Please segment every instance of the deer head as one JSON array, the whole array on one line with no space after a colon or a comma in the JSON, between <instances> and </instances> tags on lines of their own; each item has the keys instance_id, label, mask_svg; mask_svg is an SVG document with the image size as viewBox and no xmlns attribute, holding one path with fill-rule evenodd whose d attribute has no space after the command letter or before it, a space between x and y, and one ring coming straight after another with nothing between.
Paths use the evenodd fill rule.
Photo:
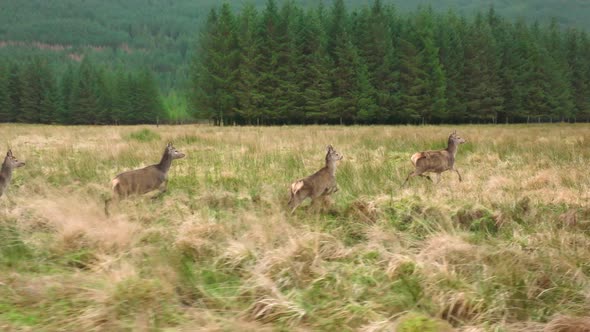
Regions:
<instances>
[{"instance_id":1,"label":"deer head","mask_svg":"<svg viewBox=\"0 0 590 332\"><path fill-rule=\"evenodd\" d=\"M327 148L326 162L330 162L342 160L343 156L333 148L332 145L328 145Z\"/></svg>"},{"instance_id":2,"label":"deer head","mask_svg":"<svg viewBox=\"0 0 590 332\"><path fill-rule=\"evenodd\" d=\"M448 141L449 144L451 144L451 142L456 145L466 143L466 140L463 138L457 135L456 131L454 131L454 132L450 134Z\"/></svg>"},{"instance_id":3,"label":"deer head","mask_svg":"<svg viewBox=\"0 0 590 332\"><path fill-rule=\"evenodd\" d=\"M172 159L179 159L185 157L185 154L179 151L174 147L173 146L171 142L169 142L166 147L166 153L172 157Z\"/></svg>"},{"instance_id":4,"label":"deer head","mask_svg":"<svg viewBox=\"0 0 590 332\"><path fill-rule=\"evenodd\" d=\"M8 166L11 169L18 168L26 165L25 164L25 163L20 161L16 158L14 157L12 152L10 148L7 153L4 161L4 165Z\"/></svg>"}]
</instances>

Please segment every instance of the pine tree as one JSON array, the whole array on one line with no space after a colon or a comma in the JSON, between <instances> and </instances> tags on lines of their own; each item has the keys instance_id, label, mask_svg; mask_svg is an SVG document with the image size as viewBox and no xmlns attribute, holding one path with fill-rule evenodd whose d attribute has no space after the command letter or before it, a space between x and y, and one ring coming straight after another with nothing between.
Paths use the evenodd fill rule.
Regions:
<instances>
[{"instance_id":1,"label":"pine tree","mask_svg":"<svg viewBox=\"0 0 590 332\"><path fill-rule=\"evenodd\" d=\"M12 122L13 118L11 110L11 103L10 96L8 90L8 81L9 71L7 65L3 63L0 63L0 122Z\"/></svg>"},{"instance_id":2,"label":"pine tree","mask_svg":"<svg viewBox=\"0 0 590 332\"><path fill-rule=\"evenodd\" d=\"M581 34L575 29L569 29L566 34L566 56L569 67L573 98L576 116L590 114L590 103L588 94L589 84L587 76L588 68L587 54L583 54L581 44Z\"/></svg>"},{"instance_id":3,"label":"pine tree","mask_svg":"<svg viewBox=\"0 0 590 332\"><path fill-rule=\"evenodd\" d=\"M259 106L264 98L259 90L260 86L260 79L256 70L261 57L259 50L260 39L257 34L257 25L258 15L256 9L252 4L248 4L244 8L238 20L238 36L239 58L239 63L237 75L236 94L236 104L235 111L245 124L258 124L260 120Z\"/></svg>"},{"instance_id":4,"label":"pine tree","mask_svg":"<svg viewBox=\"0 0 590 332\"><path fill-rule=\"evenodd\" d=\"M438 24L438 42L440 46L440 51L441 65L445 68L446 104L448 112L447 119L455 123L464 121L467 117L464 100L465 82L463 75L465 62L464 55L464 37L466 33L467 25L466 21L462 18L457 17L455 13L451 11L443 18L443 22Z\"/></svg>"},{"instance_id":5,"label":"pine tree","mask_svg":"<svg viewBox=\"0 0 590 332\"><path fill-rule=\"evenodd\" d=\"M496 55L496 43L489 26L483 19L482 15L478 15L475 22L470 26L466 36L465 59L464 74L466 91L465 92L465 102L467 107L468 115L472 120L488 122L497 120L498 113L502 110L503 100L501 93L500 79L498 67L498 59Z\"/></svg>"},{"instance_id":6,"label":"pine tree","mask_svg":"<svg viewBox=\"0 0 590 332\"><path fill-rule=\"evenodd\" d=\"M201 118L216 119L216 104L215 96L218 86L213 84L212 76L213 76L212 68L214 64L214 40L217 33L217 26L218 16L216 10L212 9L209 14L204 28L200 35L197 53L193 58L191 65L191 72L190 76L191 82L190 89L190 99L196 114ZM117 81L120 86L123 81L120 77Z\"/></svg>"},{"instance_id":7,"label":"pine tree","mask_svg":"<svg viewBox=\"0 0 590 332\"><path fill-rule=\"evenodd\" d=\"M73 89L71 99L70 111L72 124L98 124L98 116L100 113L100 101L96 89L96 73L92 63L86 56L82 62L81 62Z\"/></svg>"},{"instance_id":8,"label":"pine tree","mask_svg":"<svg viewBox=\"0 0 590 332\"><path fill-rule=\"evenodd\" d=\"M136 117L136 123L155 123L164 118L164 111L162 101L157 89L152 72L145 70L140 73L137 79L137 90L138 96L135 100L135 104L131 106L135 111Z\"/></svg>"},{"instance_id":9,"label":"pine tree","mask_svg":"<svg viewBox=\"0 0 590 332\"><path fill-rule=\"evenodd\" d=\"M376 99L378 95L374 87L370 82L369 77L369 73L366 66L363 64L359 64L357 73L358 81L358 87L355 98L357 102L356 109L357 107L357 112L355 115L355 119L363 123L372 123L379 122L381 116L381 121L387 119L388 115L388 109L383 107L379 107ZM386 94L387 101L389 101L390 95ZM384 94L380 95L384 97Z\"/></svg>"},{"instance_id":10,"label":"pine tree","mask_svg":"<svg viewBox=\"0 0 590 332\"><path fill-rule=\"evenodd\" d=\"M22 93L21 98L21 111L17 117L17 121L25 123L41 123L41 114L42 110L41 103L45 93L42 78L43 70L41 62L39 59L34 59L27 64L23 72L21 89Z\"/></svg>"},{"instance_id":11,"label":"pine tree","mask_svg":"<svg viewBox=\"0 0 590 332\"><path fill-rule=\"evenodd\" d=\"M301 15L297 10L292 0L285 2L279 13L278 37L277 68L276 72L279 84L277 98L278 104L275 110L277 118L283 123L289 123L301 121L303 118L303 114L299 109L295 107L296 101L299 96L299 92L297 88L296 73L298 69L296 67L297 53L295 47L295 42L294 29L299 16Z\"/></svg>"},{"instance_id":12,"label":"pine tree","mask_svg":"<svg viewBox=\"0 0 590 332\"><path fill-rule=\"evenodd\" d=\"M48 84L44 90L40 105L41 109L40 119L39 119L41 123L48 124L59 123L59 115L62 111L61 107L61 97L58 90L56 82L52 79Z\"/></svg>"},{"instance_id":13,"label":"pine tree","mask_svg":"<svg viewBox=\"0 0 590 332\"><path fill-rule=\"evenodd\" d=\"M421 110L426 107L424 98L424 94L426 90L425 84L426 74L420 66L421 60L421 54L418 53L416 46L404 38L400 37L397 43L400 51L399 70L399 80L400 88L398 97L399 103L393 116L394 122L403 123L414 122L421 118ZM407 34L406 38L411 37Z\"/></svg>"},{"instance_id":14,"label":"pine tree","mask_svg":"<svg viewBox=\"0 0 590 332\"><path fill-rule=\"evenodd\" d=\"M57 114L56 118L59 123L68 124L73 123L71 103L72 92L74 87L74 83L76 80L76 73L74 67L70 64L68 64L67 68L61 78L60 86L61 106L61 111Z\"/></svg>"},{"instance_id":15,"label":"pine tree","mask_svg":"<svg viewBox=\"0 0 590 332\"><path fill-rule=\"evenodd\" d=\"M16 121L21 111L22 87L22 70L17 64L12 64L9 69L8 85L7 88L10 101L9 122Z\"/></svg>"},{"instance_id":16,"label":"pine tree","mask_svg":"<svg viewBox=\"0 0 590 332\"><path fill-rule=\"evenodd\" d=\"M99 97L99 114L97 114L97 123L102 124L109 124L113 123L113 89L112 84L106 70L102 69L96 73L96 93Z\"/></svg>"},{"instance_id":17,"label":"pine tree","mask_svg":"<svg viewBox=\"0 0 590 332\"><path fill-rule=\"evenodd\" d=\"M364 78L360 78L360 83L365 94L369 91L373 91L374 95L369 98L375 102L374 107L367 105L362 113L362 117L365 122L384 122L390 119L392 110L396 107L397 102L395 97L398 89L399 74L396 69L395 57L391 27L389 21L393 19L393 10L387 10L382 4L380 0L375 0L370 10L363 10L359 16L356 29L357 33L356 44L359 50L359 54L366 65L367 77L368 81L364 83Z\"/></svg>"},{"instance_id":18,"label":"pine tree","mask_svg":"<svg viewBox=\"0 0 590 332\"><path fill-rule=\"evenodd\" d=\"M545 65L547 73L548 85L548 96L550 108L550 117L557 120L564 121L568 120L574 116L574 105L572 93L572 88L569 76L565 45L556 22L554 19L545 33L546 36L544 42L540 41L546 53Z\"/></svg>"},{"instance_id":19,"label":"pine tree","mask_svg":"<svg viewBox=\"0 0 590 332\"><path fill-rule=\"evenodd\" d=\"M331 23L328 38L328 53L331 57L332 64L333 64L331 72L333 93L330 102L330 119L337 120L341 124L354 122L358 108L357 107L359 91L359 74L361 63L356 48L353 43L347 28L347 15L343 0L335 0L331 15Z\"/></svg>"},{"instance_id":20,"label":"pine tree","mask_svg":"<svg viewBox=\"0 0 590 332\"><path fill-rule=\"evenodd\" d=\"M224 2L218 15L214 9L209 14L206 27L202 34L198 57L194 58L191 72L193 103L195 108L200 109L203 116L213 119L215 123L220 125L231 122L236 108L236 79L238 71L239 59L237 36L235 29L235 19L228 4Z\"/></svg>"},{"instance_id":21,"label":"pine tree","mask_svg":"<svg viewBox=\"0 0 590 332\"><path fill-rule=\"evenodd\" d=\"M260 92L263 98L260 104L260 110L263 123L270 124L277 122L277 115L276 111L280 106L280 93L281 84L278 72L279 70L279 54L280 40L279 29L280 19L277 6L275 0L268 0L262 15L259 31L260 42L259 53L261 57L258 68L260 75Z\"/></svg>"},{"instance_id":22,"label":"pine tree","mask_svg":"<svg viewBox=\"0 0 590 332\"><path fill-rule=\"evenodd\" d=\"M112 96L112 100L111 121L115 124L123 124L132 123L132 117L131 112L132 108L131 97L131 79L126 73L119 71L115 74L114 83L113 82L114 88Z\"/></svg>"},{"instance_id":23,"label":"pine tree","mask_svg":"<svg viewBox=\"0 0 590 332\"><path fill-rule=\"evenodd\" d=\"M582 76L585 83L586 91L585 95L580 97L585 97L585 102L582 102L582 105L585 104L587 108L580 108L577 115L580 119L585 121L590 122L590 94L588 90L590 89L590 60L587 55L590 54L590 39L585 31L580 33L580 45L579 47L580 61L578 69L581 73L581 77Z\"/></svg>"},{"instance_id":24,"label":"pine tree","mask_svg":"<svg viewBox=\"0 0 590 332\"><path fill-rule=\"evenodd\" d=\"M423 122L429 123L433 121L439 122L445 119L447 115L445 92L446 86L444 71L440 63L439 54L439 48L435 45L434 34L434 16L431 8L421 9L417 15L416 22L417 47L421 55L421 67L428 74L424 82L425 92L425 107L420 111Z\"/></svg>"},{"instance_id":25,"label":"pine tree","mask_svg":"<svg viewBox=\"0 0 590 332\"><path fill-rule=\"evenodd\" d=\"M214 38L213 57L212 78L215 85L219 87L215 96L217 105L216 109L220 124L231 123L235 106L235 84L239 61L237 49L237 37L235 29L235 19L228 3L224 3L221 8L217 28L217 33Z\"/></svg>"},{"instance_id":26,"label":"pine tree","mask_svg":"<svg viewBox=\"0 0 590 332\"><path fill-rule=\"evenodd\" d=\"M522 84L525 70L525 59L528 53L527 49L522 41L525 40L526 27L520 23L516 25L506 23L502 27L498 42L499 48L503 50L500 59L500 69L499 73L501 88L501 95L503 99L503 111L498 113L500 117L497 122L520 122L527 119L527 115L524 110L523 102L526 92Z\"/></svg>"},{"instance_id":27,"label":"pine tree","mask_svg":"<svg viewBox=\"0 0 590 332\"><path fill-rule=\"evenodd\" d=\"M138 78L136 74L128 73L125 82L125 94L127 109L123 111L123 115L122 122L128 124L136 124L141 123L142 117L141 101L142 95L140 85Z\"/></svg>"},{"instance_id":28,"label":"pine tree","mask_svg":"<svg viewBox=\"0 0 590 332\"><path fill-rule=\"evenodd\" d=\"M320 19L320 12L314 12L312 11L301 17L297 29L296 48L298 52L296 59L297 62L296 79L298 83L299 96L296 100L296 106L300 112L304 114L305 122L317 123L325 121L329 113L329 102L331 94L331 88L329 76L329 61L325 51L326 35L322 27Z\"/></svg>"}]
</instances>

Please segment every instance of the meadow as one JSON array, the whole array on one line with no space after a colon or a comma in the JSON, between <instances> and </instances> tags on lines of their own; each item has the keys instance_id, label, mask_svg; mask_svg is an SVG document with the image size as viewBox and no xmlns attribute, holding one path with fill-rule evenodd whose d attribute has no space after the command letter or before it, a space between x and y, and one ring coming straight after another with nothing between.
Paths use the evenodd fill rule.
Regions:
<instances>
[{"instance_id":1,"label":"meadow","mask_svg":"<svg viewBox=\"0 0 590 332\"><path fill-rule=\"evenodd\" d=\"M295 126L275 127L145 126L73 127L0 124L2 139L27 166L15 170L11 186L0 200L0 331L387 331L410 332L447 331L581 331L570 328L590 326L590 124L455 126ZM114 205L108 218L103 210L111 179L120 172L157 163L168 140L187 157L173 162L169 175L168 192L161 197L137 196ZM286 209L290 182L321 169L328 143L344 155L336 174L340 190L323 210L310 209L307 201L291 216ZM438 185L421 178L413 178L405 188L400 186L412 169L409 159L412 152L446 147L447 136L454 130L468 141L460 147L455 161L464 181L447 171Z\"/></svg>"}]
</instances>

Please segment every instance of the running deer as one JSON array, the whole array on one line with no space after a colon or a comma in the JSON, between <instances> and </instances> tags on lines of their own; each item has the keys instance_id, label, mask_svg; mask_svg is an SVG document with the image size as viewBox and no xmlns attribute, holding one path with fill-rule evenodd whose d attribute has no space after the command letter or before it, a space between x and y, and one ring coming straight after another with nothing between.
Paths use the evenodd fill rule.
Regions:
<instances>
[{"instance_id":1,"label":"running deer","mask_svg":"<svg viewBox=\"0 0 590 332\"><path fill-rule=\"evenodd\" d=\"M409 174L402 186L403 187L408 181L410 177L417 176L425 177L431 180L429 176L425 176L424 173L432 172L436 173L437 179L436 183L440 183L441 173L450 170L456 172L459 178L459 182L463 180L458 170L454 168L455 158L457 151L459 145L465 143L466 140L458 136L455 131L448 137L448 145L446 149L441 150L417 152L411 156L411 161L415 168L413 172Z\"/></svg>"},{"instance_id":2,"label":"running deer","mask_svg":"<svg viewBox=\"0 0 590 332\"><path fill-rule=\"evenodd\" d=\"M336 171L336 162L342 159L344 157L339 153L330 145L328 145L325 160L325 166L315 173L305 178L298 180L291 184L290 191L290 198L288 205L292 214L299 205L307 198L310 197L313 203L330 195L338 191L335 175Z\"/></svg>"},{"instance_id":3,"label":"running deer","mask_svg":"<svg viewBox=\"0 0 590 332\"><path fill-rule=\"evenodd\" d=\"M12 173L15 168L23 167L25 163L18 160L13 156L11 149L9 149L4 160L0 173L0 198L4 192L7 188L10 182L12 177Z\"/></svg>"},{"instance_id":4,"label":"running deer","mask_svg":"<svg viewBox=\"0 0 590 332\"><path fill-rule=\"evenodd\" d=\"M161 195L167 190L167 174L171 166L172 160L185 157L185 154L180 152L172 146L172 143L168 143L164 151L161 161L157 164L151 165L144 168L129 171L119 174L111 181L112 187L112 196L105 201L105 214L109 216L108 207L110 202L114 199L118 200L133 194L144 194L159 189Z\"/></svg>"}]
</instances>

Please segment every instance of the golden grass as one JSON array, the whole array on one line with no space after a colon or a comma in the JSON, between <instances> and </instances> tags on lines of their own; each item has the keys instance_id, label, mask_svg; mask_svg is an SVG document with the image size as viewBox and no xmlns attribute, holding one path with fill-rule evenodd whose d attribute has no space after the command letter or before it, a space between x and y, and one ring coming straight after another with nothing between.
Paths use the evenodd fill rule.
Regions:
<instances>
[{"instance_id":1,"label":"golden grass","mask_svg":"<svg viewBox=\"0 0 590 332\"><path fill-rule=\"evenodd\" d=\"M0 330L86 331L214 331L229 330L252 331L278 330L301 331L430 331L587 331L590 304L590 179L588 175L590 127L584 124L572 125L541 125L429 127L258 127L222 128L203 126L71 127L24 125L0 125L5 142L27 166L15 171L11 187L0 200ZM103 202L109 193L109 182L119 172L157 163L168 140L188 156L171 165L169 191L162 198L137 197L115 204L110 219L104 215ZM318 212L304 206L290 217L286 207L289 183L322 167L326 144L331 144L344 155L337 172L339 187L331 206ZM455 129L469 142L459 148L456 165L465 180L459 183L455 174L445 173L439 186L416 177L404 188L399 187L411 169L409 158L414 151L443 148L449 133ZM128 135L145 127L162 138L145 142Z\"/></svg>"}]
</instances>

